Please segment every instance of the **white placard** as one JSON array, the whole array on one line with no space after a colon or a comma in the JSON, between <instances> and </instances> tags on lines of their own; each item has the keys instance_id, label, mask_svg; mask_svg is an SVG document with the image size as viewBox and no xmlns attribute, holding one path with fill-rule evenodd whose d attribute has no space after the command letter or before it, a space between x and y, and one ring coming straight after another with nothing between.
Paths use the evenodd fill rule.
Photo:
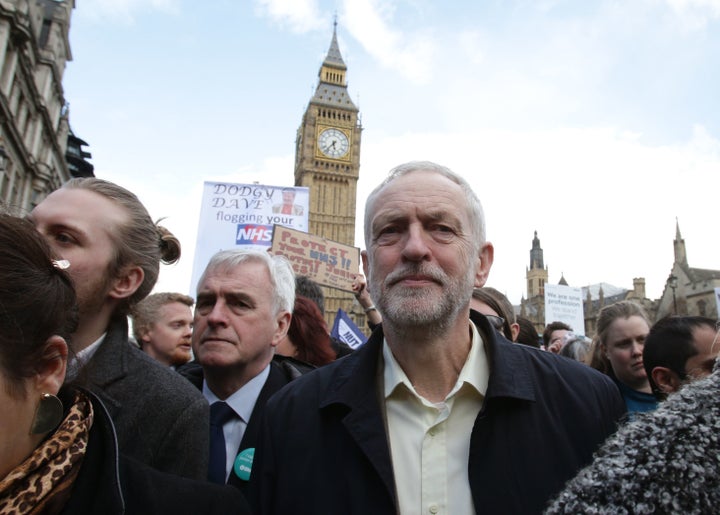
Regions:
<instances>
[{"instance_id":1,"label":"white placard","mask_svg":"<svg viewBox=\"0 0 720 515\"><path fill-rule=\"evenodd\" d=\"M545 284L545 325L557 321L563 322L569 325L575 334L585 334L584 317L584 308L581 288L559 285Z\"/></svg>"},{"instance_id":2,"label":"white placard","mask_svg":"<svg viewBox=\"0 0 720 515\"><path fill-rule=\"evenodd\" d=\"M272 242L273 225L280 225L307 232L308 226L309 190L304 187L286 187L255 184L240 184L216 182L205 182L204 185L190 288L190 296L195 296L197 283L211 257L218 251L238 247L269 249Z\"/></svg>"}]
</instances>

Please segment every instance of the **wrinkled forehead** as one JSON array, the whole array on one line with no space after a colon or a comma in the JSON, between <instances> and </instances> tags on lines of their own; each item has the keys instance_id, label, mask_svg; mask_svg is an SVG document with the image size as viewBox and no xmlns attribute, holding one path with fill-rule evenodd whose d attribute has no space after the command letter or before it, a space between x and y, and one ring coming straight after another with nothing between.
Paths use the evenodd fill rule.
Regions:
<instances>
[{"instance_id":1,"label":"wrinkled forehead","mask_svg":"<svg viewBox=\"0 0 720 515\"><path fill-rule=\"evenodd\" d=\"M198 294L205 290L222 285L231 289L234 287L240 288L248 283L257 280L261 280L265 282L268 290L271 289L269 270L265 262L259 259L251 257L248 257L241 261L226 261L210 262L198 283L197 290Z\"/></svg>"},{"instance_id":2,"label":"wrinkled forehead","mask_svg":"<svg viewBox=\"0 0 720 515\"><path fill-rule=\"evenodd\" d=\"M469 223L473 224L474 215L469 205L466 194L461 185L444 175L434 171L420 169L407 172L381 184L369 196L366 202L364 225L366 240L369 236L373 220L383 208L387 200L391 197L396 200L407 196L408 201L416 202L425 198L430 201L439 196L449 199L454 208L466 214Z\"/></svg>"}]
</instances>

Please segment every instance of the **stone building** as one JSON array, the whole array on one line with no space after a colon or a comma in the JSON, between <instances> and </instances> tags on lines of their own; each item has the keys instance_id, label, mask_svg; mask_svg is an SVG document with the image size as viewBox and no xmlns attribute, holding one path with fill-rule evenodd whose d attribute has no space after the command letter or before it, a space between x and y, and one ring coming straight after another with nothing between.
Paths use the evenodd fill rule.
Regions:
<instances>
[{"instance_id":1,"label":"stone building","mask_svg":"<svg viewBox=\"0 0 720 515\"><path fill-rule=\"evenodd\" d=\"M305 111L296 137L295 185L309 188L309 232L346 245L354 246L357 182L359 177L361 133L362 128L358 109L348 94L346 77L347 67L342 58L337 41L337 24L335 24L329 50L320 68L318 85ZM352 314L357 326L364 327L364 314L358 307L353 294L332 288L323 288L325 296L326 320L331 324L339 307Z\"/></svg>"},{"instance_id":2,"label":"stone building","mask_svg":"<svg viewBox=\"0 0 720 515\"><path fill-rule=\"evenodd\" d=\"M0 0L0 202L21 213L30 210L48 194L73 176L65 158L70 134L67 105L62 84L66 63L72 59L69 41L70 20L75 0ZM83 154L79 140L80 160L86 162L87 152ZM81 166L87 174L87 166Z\"/></svg>"},{"instance_id":3,"label":"stone building","mask_svg":"<svg viewBox=\"0 0 720 515\"><path fill-rule=\"evenodd\" d=\"M584 315L585 321L584 334L591 337L595 334L598 313L602 307L623 300L632 300L642 305L648 313L652 322L670 314L679 314L700 315L712 318L718 318L715 288L720 288L720 270L712 270L693 268L688 265L685 243L677 223L674 243L674 262L661 297L655 301L646 297L646 283L644 278L634 278L632 289L619 288L607 283L594 284L582 287L582 294L584 298ZM518 314L531 320L541 334L545 325L544 286L547 282L548 273L543 261L543 253L536 231L530 254L530 267L526 269L528 295L515 310ZM558 284L568 284L563 275ZM577 328L572 328L577 332L582 332Z\"/></svg>"},{"instance_id":4,"label":"stone building","mask_svg":"<svg viewBox=\"0 0 720 515\"><path fill-rule=\"evenodd\" d=\"M657 314L658 319L669 314L683 314L704 316L717 319L718 315L715 288L720 288L720 270L701 269L689 267L685 243L680 231L679 222L676 222L676 236L674 242L674 262L660 299L658 299Z\"/></svg>"}]
</instances>

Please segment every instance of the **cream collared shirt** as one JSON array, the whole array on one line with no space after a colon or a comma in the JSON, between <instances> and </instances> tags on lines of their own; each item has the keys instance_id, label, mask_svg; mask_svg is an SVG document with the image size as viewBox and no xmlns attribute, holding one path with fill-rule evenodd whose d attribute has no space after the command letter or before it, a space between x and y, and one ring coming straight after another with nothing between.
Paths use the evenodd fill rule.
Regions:
<instances>
[{"instance_id":1,"label":"cream collared shirt","mask_svg":"<svg viewBox=\"0 0 720 515\"><path fill-rule=\"evenodd\" d=\"M474 510L468 475L468 462L471 432L476 418L482 406L488 383L489 367L482 339L474 324L470 322L472 333L471 349L455 385L443 402L433 403L419 395L394 357L386 341L383 345L384 371L383 375L385 404L390 446L400 514L474 514Z\"/></svg>"}]
</instances>

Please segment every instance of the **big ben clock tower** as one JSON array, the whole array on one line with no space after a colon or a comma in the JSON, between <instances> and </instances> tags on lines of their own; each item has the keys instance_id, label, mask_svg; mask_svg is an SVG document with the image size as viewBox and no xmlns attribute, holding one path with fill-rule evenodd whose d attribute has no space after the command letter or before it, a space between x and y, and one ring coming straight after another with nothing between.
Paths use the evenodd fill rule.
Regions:
<instances>
[{"instance_id":1,"label":"big ben clock tower","mask_svg":"<svg viewBox=\"0 0 720 515\"><path fill-rule=\"evenodd\" d=\"M309 232L347 245L354 245L355 231L356 193L359 168L361 133L362 128L359 119L359 111L350 98L347 90L346 73L347 69L339 50L335 24L330 48L320 68L318 85L313 96L310 100L297 133L295 172L295 185L309 188ZM327 319L331 322L338 308L348 311L353 304L354 296L335 289L324 288Z\"/></svg>"}]
</instances>

